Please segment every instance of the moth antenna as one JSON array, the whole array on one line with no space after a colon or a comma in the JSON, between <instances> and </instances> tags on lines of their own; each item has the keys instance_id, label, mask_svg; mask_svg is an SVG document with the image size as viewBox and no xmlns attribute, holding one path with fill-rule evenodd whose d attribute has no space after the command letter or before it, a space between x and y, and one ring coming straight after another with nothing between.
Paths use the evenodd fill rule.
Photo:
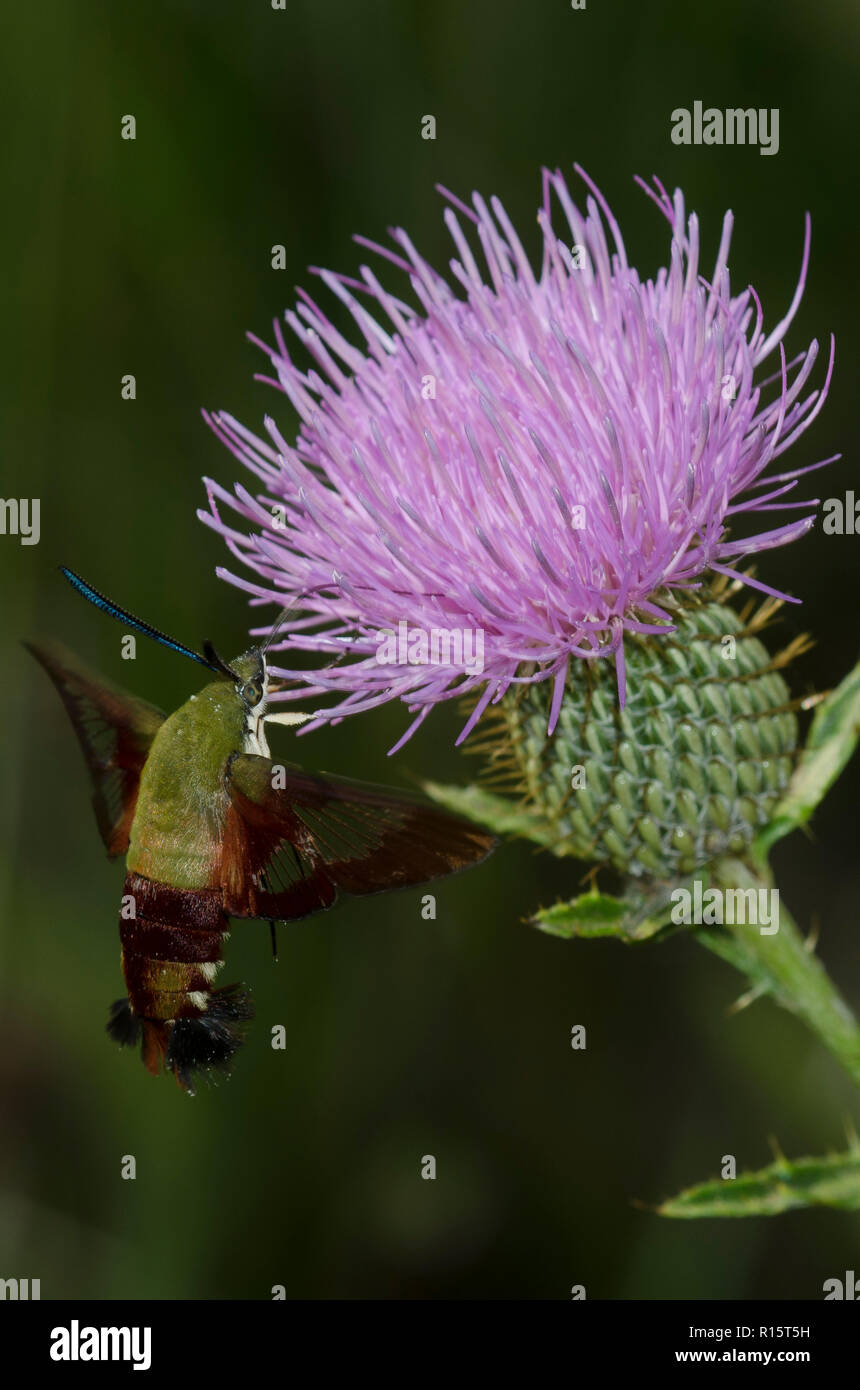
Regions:
<instances>
[{"instance_id":1,"label":"moth antenna","mask_svg":"<svg viewBox=\"0 0 860 1390\"><path fill-rule=\"evenodd\" d=\"M124 625L132 628L155 641L213 670L219 669L203 656L121 607L90 585L78 575L65 566L60 566L60 571L75 590L89 602Z\"/></svg>"},{"instance_id":2,"label":"moth antenna","mask_svg":"<svg viewBox=\"0 0 860 1390\"><path fill-rule=\"evenodd\" d=\"M211 641L207 639L203 644L203 651L207 659L206 663L209 667L235 682L241 678L220 656Z\"/></svg>"}]
</instances>

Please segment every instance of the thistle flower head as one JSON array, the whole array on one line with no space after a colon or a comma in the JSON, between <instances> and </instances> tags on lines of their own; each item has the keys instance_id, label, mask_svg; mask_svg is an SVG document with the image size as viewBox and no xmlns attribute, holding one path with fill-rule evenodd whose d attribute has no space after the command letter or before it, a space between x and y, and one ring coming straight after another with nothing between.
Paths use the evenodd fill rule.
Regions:
<instances>
[{"instance_id":1,"label":"thistle flower head","mask_svg":"<svg viewBox=\"0 0 860 1390\"><path fill-rule=\"evenodd\" d=\"M619 228L598 188L578 169L587 189L584 213L575 204L560 172L545 172L538 222L543 241L541 268L535 271L500 201L473 195L471 209L449 194L444 217L457 252L446 280L421 257L405 230L393 230L394 252L357 238L408 278L418 311L384 288L372 267L362 266L360 280L320 271L325 287L347 308L365 342L359 350L304 292L285 321L304 351L296 363L276 322L269 381L289 398L302 423L292 444L268 418L263 439L223 412L207 418L218 435L258 482L253 492L238 484L232 493L207 480L210 510L201 514L253 578L218 571L262 604L299 599L303 615L274 646L324 654L327 663L312 672L275 668L336 702L321 707L307 728L398 698L416 715L401 744L438 701L473 691L474 705L462 741L491 702L520 684L552 681L548 732L555 728L569 672L580 662L613 656L623 706L625 637L674 632L676 602L710 571L734 577L742 560L798 538L814 523L813 504L786 500L803 468L774 473L771 467L818 415L831 379L833 348L822 390L807 390L819 344L787 362L782 341L803 294L809 254L808 217L800 279L787 313L769 332L754 288L732 294L728 266L732 214L725 213L715 268L708 279L700 273L698 219L686 214L682 193L644 187L671 227L668 266L646 280L629 264ZM381 639L406 622L409 630L482 633L481 669L444 659L413 664L385 658ZM738 513L760 513L754 535L732 540L727 527ZM784 509L796 514L772 528L765 514ZM747 574L744 582L775 592Z\"/></svg>"}]
</instances>

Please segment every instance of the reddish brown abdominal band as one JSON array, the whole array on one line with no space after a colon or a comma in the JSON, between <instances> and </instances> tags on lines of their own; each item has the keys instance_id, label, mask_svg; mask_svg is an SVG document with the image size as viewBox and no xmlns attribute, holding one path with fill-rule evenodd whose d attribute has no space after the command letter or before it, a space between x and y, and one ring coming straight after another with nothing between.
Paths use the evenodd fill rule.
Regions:
<instances>
[{"instance_id":1,"label":"reddish brown abdominal band","mask_svg":"<svg viewBox=\"0 0 860 1390\"><path fill-rule=\"evenodd\" d=\"M149 1071L156 1074L167 1053L173 1021L205 1017L212 994L212 983L221 959L221 943L230 926L219 890L187 890L159 884L131 872L126 875L123 892L124 904L133 902L134 917L120 916L123 969L131 1012L143 1025L143 1060Z\"/></svg>"}]
</instances>

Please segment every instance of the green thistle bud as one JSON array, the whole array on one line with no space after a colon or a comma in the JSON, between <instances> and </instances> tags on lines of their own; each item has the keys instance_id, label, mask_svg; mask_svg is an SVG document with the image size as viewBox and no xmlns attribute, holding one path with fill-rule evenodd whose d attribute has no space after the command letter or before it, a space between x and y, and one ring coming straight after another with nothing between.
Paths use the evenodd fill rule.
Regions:
<instances>
[{"instance_id":1,"label":"green thistle bud","mask_svg":"<svg viewBox=\"0 0 860 1390\"><path fill-rule=\"evenodd\" d=\"M773 659L757 635L778 605L770 601L749 623L719 600L676 612L677 631L665 636L626 636L627 706L620 710L614 664L604 659L581 664L571 673L555 734L547 738L547 689L538 683L519 686L497 708L493 727L481 750L490 754L490 771L525 799L528 810L551 832L544 841L558 855L611 864L626 874L664 879L686 874L721 854L741 854L768 820L793 771L798 738L796 705L779 670L806 642L801 638Z\"/></svg>"}]
</instances>

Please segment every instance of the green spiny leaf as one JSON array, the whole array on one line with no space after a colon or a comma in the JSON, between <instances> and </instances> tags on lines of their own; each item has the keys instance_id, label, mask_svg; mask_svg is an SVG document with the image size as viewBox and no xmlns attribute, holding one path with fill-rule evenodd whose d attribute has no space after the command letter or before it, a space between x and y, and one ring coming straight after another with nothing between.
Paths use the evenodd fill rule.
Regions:
<instances>
[{"instance_id":1,"label":"green spiny leaf","mask_svg":"<svg viewBox=\"0 0 860 1390\"><path fill-rule=\"evenodd\" d=\"M560 902L549 908L539 910L532 919L532 924L547 933L567 939L578 937L590 938L612 936L627 942L639 941L654 937L664 930L669 920L671 886L662 885L648 892L631 892L622 899L593 890L567 902Z\"/></svg>"},{"instance_id":2,"label":"green spiny leaf","mask_svg":"<svg viewBox=\"0 0 860 1390\"><path fill-rule=\"evenodd\" d=\"M776 807L771 821L756 842L756 853L763 859L775 842L806 822L852 756L860 735L860 662L819 706L812 723L805 748L785 795Z\"/></svg>"},{"instance_id":3,"label":"green spiny leaf","mask_svg":"<svg viewBox=\"0 0 860 1390\"><path fill-rule=\"evenodd\" d=\"M571 901L558 903L549 908L539 910L532 920L533 924L546 933L568 939L575 937L621 936L630 939L625 925L629 914L629 907L622 900L596 891L586 893Z\"/></svg>"},{"instance_id":4,"label":"green spiny leaf","mask_svg":"<svg viewBox=\"0 0 860 1390\"><path fill-rule=\"evenodd\" d=\"M717 1179L689 1188L664 1202L656 1209L659 1215L682 1219L710 1217L742 1217L775 1215L792 1209L818 1207L829 1207L841 1210L860 1210L860 1149L852 1148L849 1152L822 1157L791 1160L782 1157L760 1171L741 1174L734 1179Z\"/></svg>"}]
</instances>

